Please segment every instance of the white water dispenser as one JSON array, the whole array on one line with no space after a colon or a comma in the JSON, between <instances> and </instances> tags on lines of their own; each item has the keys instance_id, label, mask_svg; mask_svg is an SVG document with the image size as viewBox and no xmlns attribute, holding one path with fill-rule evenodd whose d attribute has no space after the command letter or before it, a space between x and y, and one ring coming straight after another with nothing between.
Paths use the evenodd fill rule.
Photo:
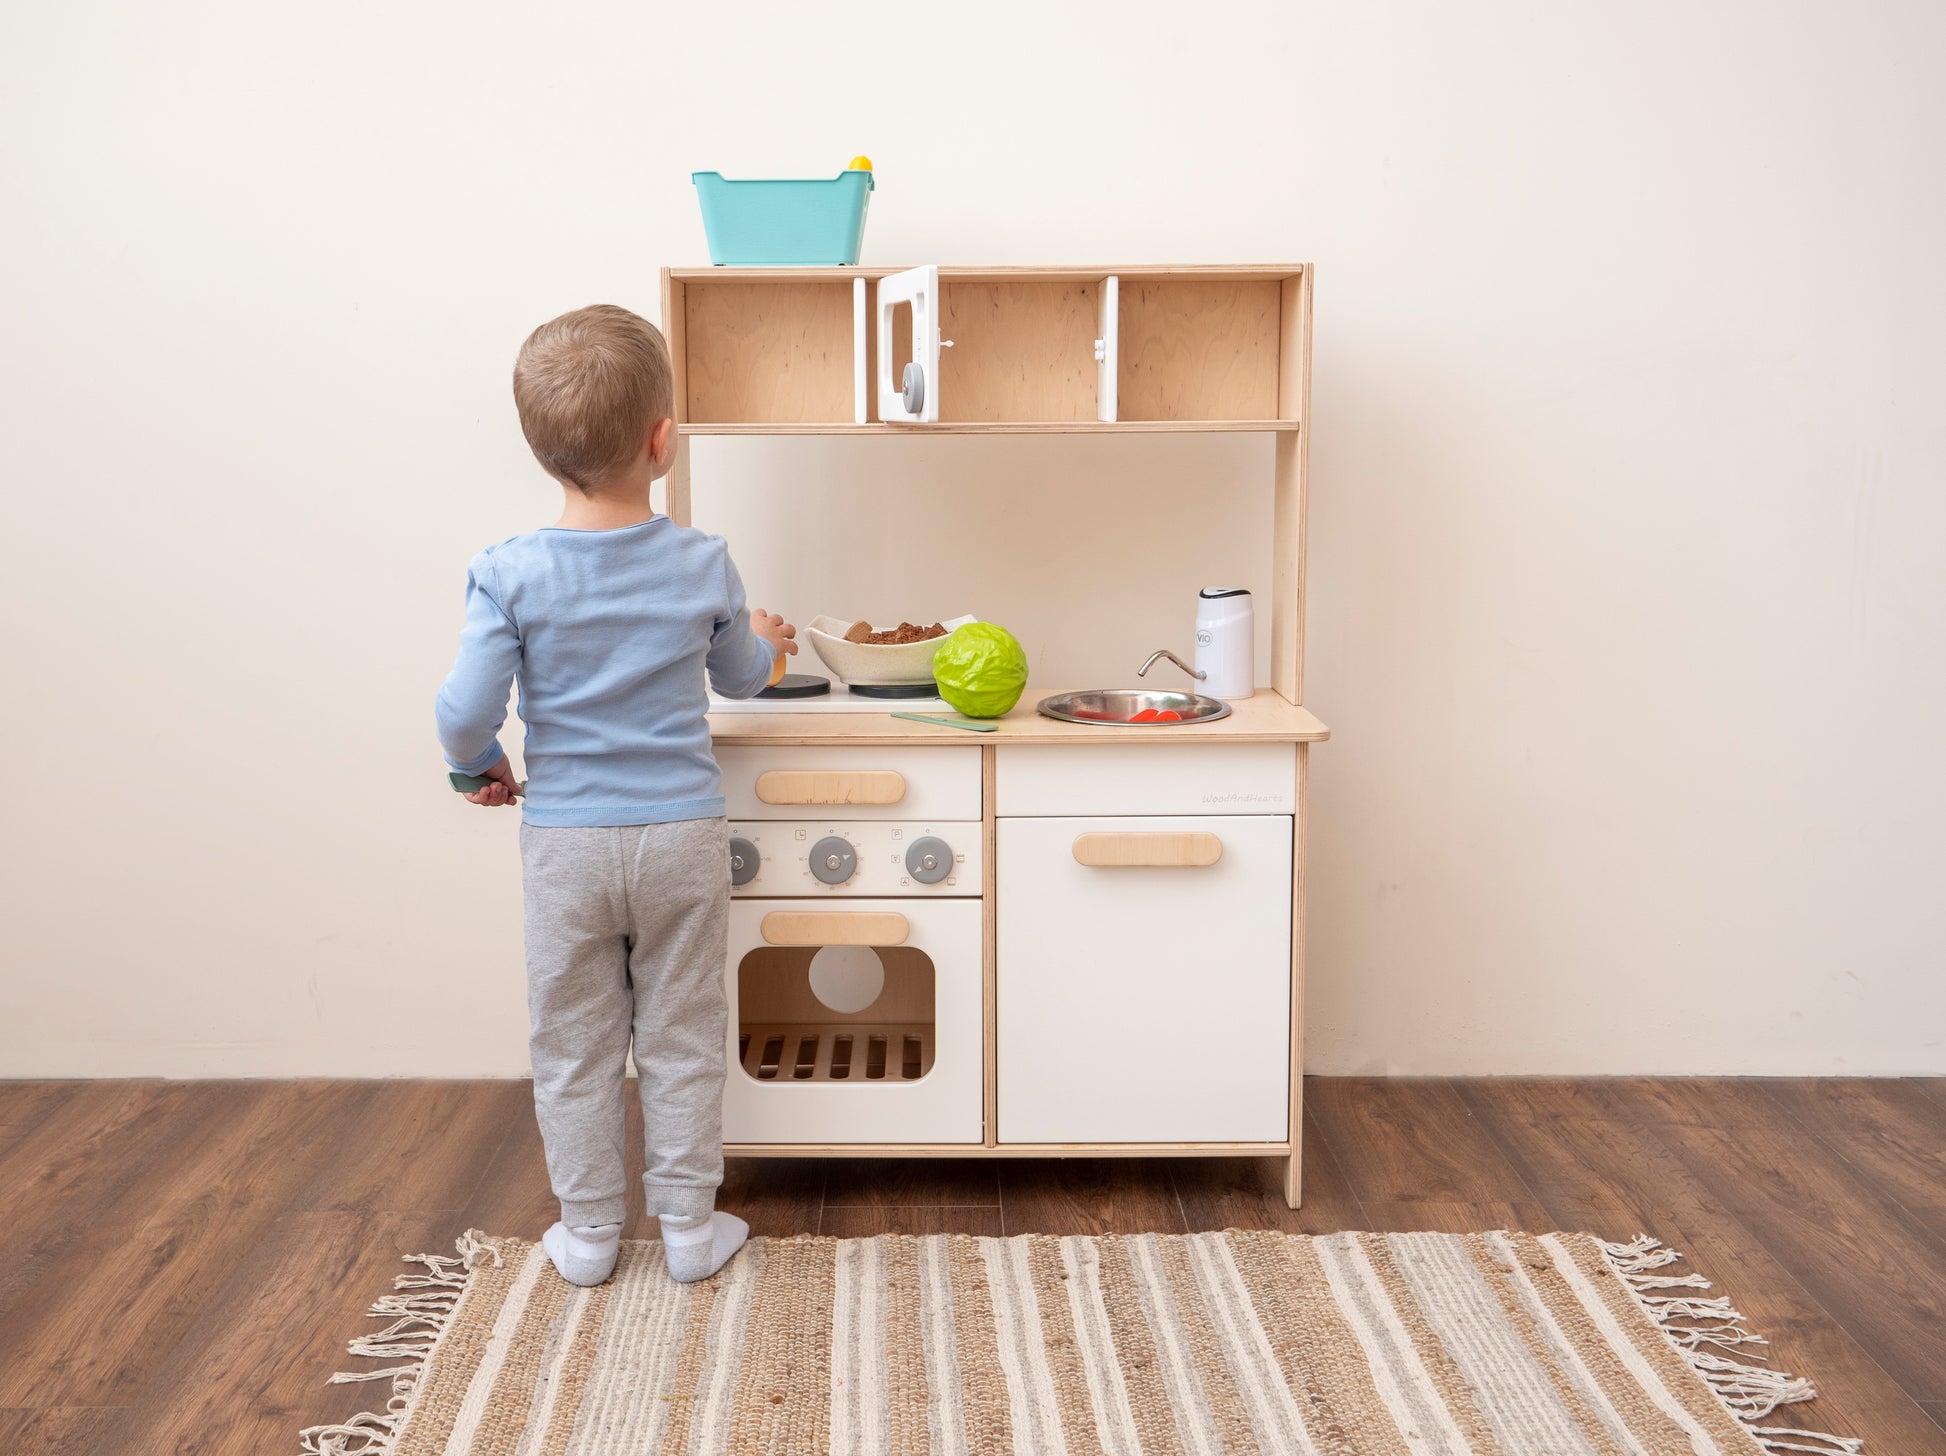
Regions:
<instances>
[{"instance_id":1,"label":"white water dispenser","mask_svg":"<svg viewBox=\"0 0 1946 1456\"><path fill-rule=\"evenodd\" d=\"M1247 589L1231 587L1206 587L1199 592L1195 636L1195 663L1202 680L1197 686L1207 696L1228 700L1247 699L1254 694L1254 612L1252 595Z\"/></svg>"}]
</instances>

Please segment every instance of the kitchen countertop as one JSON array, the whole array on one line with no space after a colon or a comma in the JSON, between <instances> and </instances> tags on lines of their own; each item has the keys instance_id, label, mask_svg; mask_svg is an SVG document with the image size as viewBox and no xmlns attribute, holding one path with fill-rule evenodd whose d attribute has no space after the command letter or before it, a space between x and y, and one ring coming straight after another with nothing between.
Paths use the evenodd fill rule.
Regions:
<instances>
[{"instance_id":1,"label":"kitchen countertop","mask_svg":"<svg viewBox=\"0 0 1946 1456\"><path fill-rule=\"evenodd\" d=\"M1172 725L1161 728L1071 723L1039 716L1034 705L1062 689L1043 689L1031 684L1014 710L997 721L998 732L978 733L897 719L886 713L813 714L784 711L710 714L711 737L716 744L755 745L899 746L942 743L975 744L1069 744L1094 745L1211 742L1320 742L1329 738L1329 729L1304 707L1291 704L1272 690L1259 690L1251 699L1232 702L1232 715L1212 723Z\"/></svg>"}]
</instances>

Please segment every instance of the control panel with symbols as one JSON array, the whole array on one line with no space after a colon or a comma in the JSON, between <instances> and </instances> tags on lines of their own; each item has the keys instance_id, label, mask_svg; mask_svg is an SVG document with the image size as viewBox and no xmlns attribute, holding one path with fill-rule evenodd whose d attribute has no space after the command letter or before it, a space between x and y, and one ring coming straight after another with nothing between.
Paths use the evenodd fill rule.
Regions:
<instances>
[{"instance_id":1,"label":"control panel with symbols","mask_svg":"<svg viewBox=\"0 0 1946 1456\"><path fill-rule=\"evenodd\" d=\"M885 896L918 895L979 897L982 892L981 825L978 821L920 824L874 821L734 821L730 822L732 895L742 897L793 897L830 895Z\"/></svg>"}]
</instances>

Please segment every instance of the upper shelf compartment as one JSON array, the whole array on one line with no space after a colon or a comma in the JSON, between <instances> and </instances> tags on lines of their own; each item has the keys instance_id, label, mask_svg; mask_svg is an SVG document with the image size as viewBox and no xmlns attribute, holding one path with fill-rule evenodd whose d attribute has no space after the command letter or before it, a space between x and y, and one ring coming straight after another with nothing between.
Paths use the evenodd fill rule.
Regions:
<instances>
[{"instance_id":1,"label":"upper shelf compartment","mask_svg":"<svg viewBox=\"0 0 1946 1456\"><path fill-rule=\"evenodd\" d=\"M760 434L974 432L1294 431L1300 427L1308 355L1310 274L1307 264L1279 267L971 268L665 269L663 318L676 364L678 417L686 433ZM890 336L889 369L880 373L879 342ZM900 286L880 291L880 281L898 273ZM917 388L908 372L917 342ZM881 301L890 334L880 334Z\"/></svg>"}]
</instances>

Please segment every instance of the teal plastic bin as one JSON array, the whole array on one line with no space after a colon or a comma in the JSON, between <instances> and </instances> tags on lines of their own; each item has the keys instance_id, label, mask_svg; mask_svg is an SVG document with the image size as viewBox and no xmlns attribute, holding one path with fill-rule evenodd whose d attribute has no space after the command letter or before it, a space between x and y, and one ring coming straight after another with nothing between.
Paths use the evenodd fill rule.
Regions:
<instances>
[{"instance_id":1,"label":"teal plastic bin","mask_svg":"<svg viewBox=\"0 0 1946 1456\"><path fill-rule=\"evenodd\" d=\"M693 172L712 264L752 266L849 265L858 261L870 193L875 187L872 171L847 170L830 179L728 179L715 171Z\"/></svg>"}]
</instances>

